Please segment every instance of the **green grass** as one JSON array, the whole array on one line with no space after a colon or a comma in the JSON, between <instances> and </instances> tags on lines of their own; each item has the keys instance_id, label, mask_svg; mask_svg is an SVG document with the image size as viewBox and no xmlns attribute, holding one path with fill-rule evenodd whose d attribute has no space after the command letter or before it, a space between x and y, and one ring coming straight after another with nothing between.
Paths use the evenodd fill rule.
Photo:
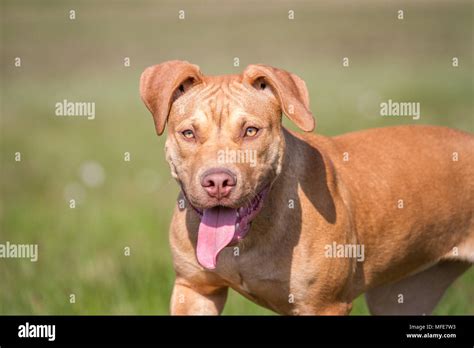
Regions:
<instances>
[{"instance_id":1,"label":"green grass","mask_svg":"<svg viewBox=\"0 0 474 348\"><path fill-rule=\"evenodd\" d=\"M438 3L428 9L406 2L409 16L403 25L392 18L395 5L366 2L359 6L301 2L292 5L298 18L289 24L285 16L290 5L278 3L271 6L204 3L114 2L114 6L88 2L46 2L2 1L2 80L0 242L39 243L39 262L0 259L0 314L166 314L174 276L168 244L168 227L178 189L171 177L163 154L164 139L155 136L152 119L138 96L138 78L146 66L173 58L187 59L200 65L204 73L216 74L240 71L246 64L262 62L286 68L297 73L306 80L311 95L312 109L318 120L317 133L332 135L360 129L401 124L435 124L473 131L472 40L470 2ZM436 314L474 314L474 272L471 268L450 288L436 310ZM388 99L420 102L422 117L418 120L379 117L379 103ZM96 102L96 120L54 117L54 104L62 99ZM272 314L231 291L224 314ZM81 166L90 160L99 163L105 171L105 181L99 187L88 187L80 177ZM363 298L355 301L353 314L368 314ZM80 199L75 210L68 207L68 189ZM186 8L188 20L179 23L175 15L181 7ZM77 20L71 23L65 16L70 7L77 9ZM455 69L449 65L453 54L460 57L461 66ZM351 68L341 68L343 56L351 57ZM131 56L132 66L126 69L122 64L123 56ZM12 66L13 58L22 57L23 66L19 69ZM232 58L240 56L242 67L232 67ZM13 161L17 150L22 154L22 162ZM123 161L124 152L131 152L131 162ZM124 247L131 247L131 256L124 256ZM76 294L76 303L69 303L69 294ZM285 119L285 126L295 128Z\"/></svg>"}]
</instances>

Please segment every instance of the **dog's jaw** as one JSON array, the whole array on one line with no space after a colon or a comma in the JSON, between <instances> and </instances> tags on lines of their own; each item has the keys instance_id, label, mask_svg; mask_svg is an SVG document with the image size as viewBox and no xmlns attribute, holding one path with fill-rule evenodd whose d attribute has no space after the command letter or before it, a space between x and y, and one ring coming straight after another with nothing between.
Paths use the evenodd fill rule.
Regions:
<instances>
[{"instance_id":1,"label":"dog's jaw","mask_svg":"<svg viewBox=\"0 0 474 348\"><path fill-rule=\"evenodd\" d=\"M267 186L262 190L245 206L238 209L237 210L238 217L236 227L236 232L232 241L231 244L237 243L244 238L247 234L250 228L251 224L254 219L259 213L263 207L264 201L267 194L270 188Z\"/></svg>"}]
</instances>

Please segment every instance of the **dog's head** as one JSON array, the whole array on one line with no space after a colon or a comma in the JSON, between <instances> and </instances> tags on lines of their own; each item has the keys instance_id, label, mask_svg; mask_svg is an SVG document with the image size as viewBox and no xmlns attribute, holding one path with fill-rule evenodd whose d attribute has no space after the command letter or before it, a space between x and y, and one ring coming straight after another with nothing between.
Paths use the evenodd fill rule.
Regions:
<instances>
[{"instance_id":1,"label":"dog's head","mask_svg":"<svg viewBox=\"0 0 474 348\"><path fill-rule=\"evenodd\" d=\"M157 133L161 136L167 123L166 158L170 165L173 177L179 182L186 198L200 216L201 222L199 230L197 252L199 262L206 268L215 268L217 254L226 246L243 238L249 229L251 221L261 209L266 193L281 170L284 147L284 138L281 129L282 111L303 131L313 131L315 123L309 108L309 97L304 81L289 72L263 65L249 65L241 75L203 76L198 66L182 61L170 61L147 68L142 74L140 84L141 97L153 116Z\"/></svg>"}]
</instances>

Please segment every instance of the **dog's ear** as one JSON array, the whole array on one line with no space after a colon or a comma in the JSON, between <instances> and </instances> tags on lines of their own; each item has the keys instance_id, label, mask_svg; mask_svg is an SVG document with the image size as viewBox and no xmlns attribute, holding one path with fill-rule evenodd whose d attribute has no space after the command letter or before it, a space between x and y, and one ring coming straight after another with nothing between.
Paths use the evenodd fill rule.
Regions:
<instances>
[{"instance_id":1,"label":"dog's ear","mask_svg":"<svg viewBox=\"0 0 474 348\"><path fill-rule=\"evenodd\" d=\"M269 83L274 91L284 113L301 129L308 132L313 131L315 127L315 120L309 108L309 97L305 82L297 76L286 71L268 66L264 65L250 65L243 71L243 80L250 84L255 88L260 90L266 88L266 84Z\"/></svg>"},{"instance_id":2,"label":"dog's ear","mask_svg":"<svg viewBox=\"0 0 474 348\"><path fill-rule=\"evenodd\" d=\"M198 66L185 61L173 60L149 67L142 73L140 81L140 91L141 97L146 106L153 116L157 135L162 135L173 102L180 96L193 86L202 82L202 75Z\"/></svg>"}]
</instances>

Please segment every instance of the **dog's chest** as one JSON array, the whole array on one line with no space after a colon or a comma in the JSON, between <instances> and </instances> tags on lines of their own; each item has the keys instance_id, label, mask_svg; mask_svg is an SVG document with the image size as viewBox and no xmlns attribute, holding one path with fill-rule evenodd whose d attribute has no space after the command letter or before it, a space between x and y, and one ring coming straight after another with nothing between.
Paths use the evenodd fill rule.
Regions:
<instances>
[{"instance_id":1,"label":"dog's chest","mask_svg":"<svg viewBox=\"0 0 474 348\"><path fill-rule=\"evenodd\" d=\"M290 290L291 286L285 269L276 267L266 260L255 255L235 255L235 253L227 251L220 255L217 272L233 289L250 299L263 306L281 313L286 313L291 310L292 304L292 295Z\"/></svg>"},{"instance_id":2,"label":"dog's chest","mask_svg":"<svg viewBox=\"0 0 474 348\"><path fill-rule=\"evenodd\" d=\"M265 307L281 313L286 313L291 305L289 301L288 288L289 288L288 284L277 279L255 279L252 275L244 274L239 274L232 279L235 280L229 284L236 291L253 301Z\"/></svg>"}]
</instances>

